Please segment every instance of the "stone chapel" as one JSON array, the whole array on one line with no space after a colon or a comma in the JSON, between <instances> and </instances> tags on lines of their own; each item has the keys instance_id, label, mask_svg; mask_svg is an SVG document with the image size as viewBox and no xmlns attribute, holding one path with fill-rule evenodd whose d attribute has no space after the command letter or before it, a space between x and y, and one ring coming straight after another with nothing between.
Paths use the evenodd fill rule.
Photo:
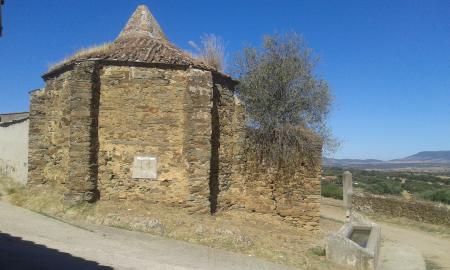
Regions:
<instances>
[{"instance_id":1,"label":"stone chapel","mask_svg":"<svg viewBox=\"0 0 450 270\"><path fill-rule=\"evenodd\" d=\"M233 92L238 81L193 58L170 42L147 7L142 5L138 7L116 39L110 43L82 51L54 66L42 76L46 87L30 92L30 121L28 186L61 190L66 200L94 202L98 200L144 200L176 207L182 207L197 213L211 213L233 209L243 209L248 211L278 215L295 225L311 230L318 229L320 200L320 175L321 143L313 140L317 147L317 152L311 154L299 165L298 172L282 181L275 181L280 176L271 168L252 170L257 161L249 159L245 154L246 125L244 108Z\"/></svg>"}]
</instances>

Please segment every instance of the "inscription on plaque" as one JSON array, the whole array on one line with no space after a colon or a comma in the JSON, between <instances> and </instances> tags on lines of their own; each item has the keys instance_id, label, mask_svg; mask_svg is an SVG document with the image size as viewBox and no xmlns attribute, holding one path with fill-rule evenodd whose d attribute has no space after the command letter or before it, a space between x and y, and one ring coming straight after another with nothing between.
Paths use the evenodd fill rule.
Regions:
<instances>
[{"instance_id":1,"label":"inscription on plaque","mask_svg":"<svg viewBox=\"0 0 450 270\"><path fill-rule=\"evenodd\" d=\"M152 156L135 156L134 159L132 173L132 178L139 179L156 179L157 177L157 161L156 157Z\"/></svg>"}]
</instances>

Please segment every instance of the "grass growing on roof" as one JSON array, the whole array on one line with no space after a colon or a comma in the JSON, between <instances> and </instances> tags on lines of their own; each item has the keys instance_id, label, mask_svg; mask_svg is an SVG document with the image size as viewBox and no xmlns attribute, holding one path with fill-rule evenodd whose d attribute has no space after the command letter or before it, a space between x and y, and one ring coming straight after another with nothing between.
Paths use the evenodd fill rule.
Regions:
<instances>
[{"instance_id":1,"label":"grass growing on roof","mask_svg":"<svg viewBox=\"0 0 450 270\"><path fill-rule=\"evenodd\" d=\"M55 63L49 65L49 70L53 70L56 69L64 64L76 59L80 59L88 57L94 57L99 56L104 53L110 48L112 44L111 42L107 42L100 45L94 45L89 47L83 48L80 49L70 56L66 57L62 60Z\"/></svg>"}]
</instances>

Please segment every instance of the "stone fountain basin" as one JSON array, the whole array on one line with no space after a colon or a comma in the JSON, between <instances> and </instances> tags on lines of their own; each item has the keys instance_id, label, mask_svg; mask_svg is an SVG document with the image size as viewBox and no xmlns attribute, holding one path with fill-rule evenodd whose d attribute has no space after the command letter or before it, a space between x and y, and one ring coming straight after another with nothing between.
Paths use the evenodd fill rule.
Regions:
<instances>
[{"instance_id":1,"label":"stone fountain basin","mask_svg":"<svg viewBox=\"0 0 450 270\"><path fill-rule=\"evenodd\" d=\"M374 223L367 224L347 223L342 226L338 232L328 237L326 247L326 255L328 260L339 265L345 266L349 266L353 269L362 270L373 270L377 269L381 236L381 231L379 226Z\"/></svg>"}]
</instances>

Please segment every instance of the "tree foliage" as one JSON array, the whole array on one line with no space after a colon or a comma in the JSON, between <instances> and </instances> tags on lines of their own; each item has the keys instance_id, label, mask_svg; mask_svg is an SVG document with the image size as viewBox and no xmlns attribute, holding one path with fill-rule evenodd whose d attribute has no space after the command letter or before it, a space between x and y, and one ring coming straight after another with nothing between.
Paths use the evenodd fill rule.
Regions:
<instances>
[{"instance_id":1,"label":"tree foliage","mask_svg":"<svg viewBox=\"0 0 450 270\"><path fill-rule=\"evenodd\" d=\"M310 152L312 136L322 140L329 150L332 146L332 141L326 122L332 100L327 82L315 75L314 70L318 61L301 37L294 33L280 35L264 36L262 48L246 47L242 53L237 56L236 61L235 72L240 81L238 88L238 94L245 104L250 126L252 131L250 136L259 153L270 160L278 162L285 162L291 160L302 148L304 153Z\"/></svg>"}]
</instances>

